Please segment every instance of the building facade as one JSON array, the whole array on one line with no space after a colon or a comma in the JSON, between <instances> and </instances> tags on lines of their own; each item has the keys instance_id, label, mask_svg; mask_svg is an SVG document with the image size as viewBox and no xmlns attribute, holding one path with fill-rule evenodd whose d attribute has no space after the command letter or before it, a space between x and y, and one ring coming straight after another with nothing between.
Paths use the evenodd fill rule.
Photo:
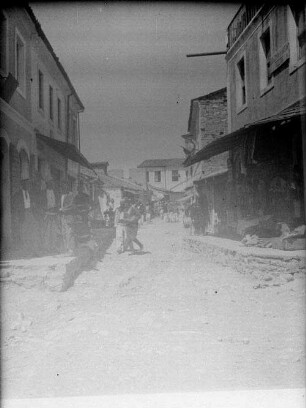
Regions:
<instances>
[{"instance_id":1,"label":"building facade","mask_svg":"<svg viewBox=\"0 0 306 408\"><path fill-rule=\"evenodd\" d=\"M5 241L11 241L14 227L12 221L12 198L19 189L21 180L26 178L33 181L38 171L44 180L53 179L56 189L59 190L62 180L68 176L72 186L76 185L79 169L79 162L87 163L86 159L79 152L79 136L78 115L84 108L71 82L48 41L30 7L20 8L7 8L1 11L1 48L0 58L1 62L0 73L1 78L0 109L1 128L0 133L2 164L1 175L2 187L2 229Z\"/></svg>"},{"instance_id":2,"label":"building facade","mask_svg":"<svg viewBox=\"0 0 306 408\"><path fill-rule=\"evenodd\" d=\"M143 170L143 185L155 187L159 189L165 190L170 190L177 186L180 183L184 182L186 178L186 171L183 165L184 159L176 158L172 159L156 159L146 160L136 167Z\"/></svg>"},{"instance_id":3,"label":"building facade","mask_svg":"<svg viewBox=\"0 0 306 408\"><path fill-rule=\"evenodd\" d=\"M185 163L186 167L187 181L186 185L187 189L194 188L200 202L207 202L208 207L209 219L206 231L213 234L218 232L218 225L223 224L226 213L225 205L224 192L226 189L228 152L224 152L207 160L202 160L189 164L190 160L196 157L197 153L214 141L219 139L227 133L227 89L223 88L201 97L191 100L189 120L188 123L188 133L182 136L185 142L184 151L186 155L186 159Z\"/></svg>"},{"instance_id":4,"label":"building facade","mask_svg":"<svg viewBox=\"0 0 306 408\"><path fill-rule=\"evenodd\" d=\"M228 72L229 116L229 129L231 133L249 125L253 125L241 138L238 146L230 150L231 209L228 220L235 226L239 233L243 233L243 224L266 215L271 215L276 221L288 223L291 228L304 222L303 153L303 129L305 118L305 69L306 55L305 41L306 37L305 4L297 5L272 5L264 4L255 8L244 5L238 11L228 29L228 51L226 56ZM243 27L242 20L246 26L238 35L236 27ZM236 29L236 36L232 35Z\"/></svg>"},{"instance_id":5,"label":"building facade","mask_svg":"<svg viewBox=\"0 0 306 408\"><path fill-rule=\"evenodd\" d=\"M277 236L279 223L286 223L290 229L305 223L305 165L305 117L306 113L305 84L305 46L306 30L305 17L306 13L305 4L290 5L280 4L242 5L228 26L227 71L228 117L228 134L209 144L198 152L191 162L210 159L224 152L229 152L226 200L228 230L237 236L243 236L249 227L256 227L259 234Z\"/></svg>"}]
</instances>

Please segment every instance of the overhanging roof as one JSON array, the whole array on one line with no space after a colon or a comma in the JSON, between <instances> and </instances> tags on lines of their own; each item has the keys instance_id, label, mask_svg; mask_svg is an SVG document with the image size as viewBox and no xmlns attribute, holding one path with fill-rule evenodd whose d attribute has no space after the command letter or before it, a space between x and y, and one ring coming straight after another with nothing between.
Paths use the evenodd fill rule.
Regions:
<instances>
[{"instance_id":1,"label":"overhanging roof","mask_svg":"<svg viewBox=\"0 0 306 408\"><path fill-rule=\"evenodd\" d=\"M252 123L248 124L241 128L214 141L200 150L193 156L188 157L184 162L184 166L188 166L201 161L205 160L229 150L241 144L248 135L254 130L279 123L285 122L294 119L305 117L306 113L306 98L301 99L303 100L298 101L281 112L271 116Z\"/></svg>"},{"instance_id":2,"label":"overhanging roof","mask_svg":"<svg viewBox=\"0 0 306 408\"><path fill-rule=\"evenodd\" d=\"M144 187L124 179L122 179L112 176L102 174L98 176L101 181L102 181L105 188L118 189L123 189L127 191L140 193L141 191L145 191Z\"/></svg>"},{"instance_id":3,"label":"overhanging roof","mask_svg":"<svg viewBox=\"0 0 306 408\"><path fill-rule=\"evenodd\" d=\"M66 158L92 170L92 166L82 154L83 153L79 152L75 146L66 142L60 141L46 136L38 132L36 134L38 139L54 150L59 154Z\"/></svg>"},{"instance_id":4,"label":"overhanging roof","mask_svg":"<svg viewBox=\"0 0 306 408\"><path fill-rule=\"evenodd\" d=\"M159 167L176 167L178 168L182 166L184 161L184 159L180 158L174 158L172 159L150 159L143 161L139 166L138 164L137 168Z\"/></svg>"}]
</instances>

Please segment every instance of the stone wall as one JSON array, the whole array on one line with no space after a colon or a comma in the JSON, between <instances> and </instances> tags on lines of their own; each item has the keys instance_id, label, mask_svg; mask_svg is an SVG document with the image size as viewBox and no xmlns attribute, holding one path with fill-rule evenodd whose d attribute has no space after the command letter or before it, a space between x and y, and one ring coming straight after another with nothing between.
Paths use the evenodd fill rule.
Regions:
<instances>
[{"instance_id":1,"label":"stone wall","mask_svg":"<svg viewBox=\"0 0 306 408\"><path fill-rule=\"evenodd\" d=\"M227 111L227 91L225 87L219 90L199 98L194 102L198 104L198 109L200 128L198 138L198 144L200 150L212 142L224 136L227 132L227 120L228 116ZM209 175L209 174L217 172L222 169L227 169L228 152L224 152L207 160L201 162L204 177Z\"/></svg>"},{"instance_id":2,"label":"stone wall","mask_svg":"<svg viewBox=\"0 0 306 408\"><path fill-rule=\"evenodd\" d=\"M111 245L115 237L115 228L102 228L94 232L95 243L99 245L93 251L93 247L89 245L82 246L77 252L77 256L69 258L62 255L50 256L41 258L23 259L19 260L2 262L0 266L0 280L2 284L14 284L28 289L35 288L52 291L61 292L68 290L74 283L78 276L85 270L93 268L98 261L101 261L106 251Z\"/></svg>"},{"instance_id":3,"label":"stone wall","mask_svg":"<svg viewBox=\"0 0 306 408\"><path fill-rule=\"evenodd\" d=\"M241 273L246 274L250 274L259 279L266 281L278 279L278 281L289 281L294 279L294 274L306 273L306 251L285 251L268 248L246 247L239 242L221 238L211 237L189 236L184 238L183 247L191 252L203 253L206 259L212 262L231 267Z\"/></svg>"}]
</instances>

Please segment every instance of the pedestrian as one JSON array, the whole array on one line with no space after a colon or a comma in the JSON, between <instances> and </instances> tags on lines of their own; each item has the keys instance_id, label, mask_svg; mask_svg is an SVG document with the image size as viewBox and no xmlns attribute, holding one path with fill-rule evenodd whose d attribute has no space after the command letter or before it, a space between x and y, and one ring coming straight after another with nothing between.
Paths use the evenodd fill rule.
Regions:
<instances>
[{"instance_id":1,"label":"pedestrian","mask_svg":"<svg viewBox=\"0 0 306 408\"><path fill-rule=\"evenodd\" d=\"M141 251L143 250L143 244L137 239L138 227L139 220L141 217L141 215L136 206L135 203L130 203L127 213L126 220L126 247L134 252L134 248L133 243L136 243Z\"/></svg>"},{"instance_id":2,"label":"pedestrian","mask_svg":"<svg viewBox=\"0 0 306 408\"><path fill-rule=\"evenodd\" d=\"M75 251L79 244L90 241L91 236L91 232L89 226L89 213L94 206L94 204L90 197L85 191L85 186L81 178L78 183L78 191L73 200L73 205L74 209L73 214L74 214L73 225L73 232L75 243Z\"/></svg>"},{"instance_id":3,"label":"pedestrian","mask_svg":"<svg viewBox=\"0 0 306 408\"><path fill-rule=\"evenodd\" d=\"M112 227L114 224L115 215L114 204L114 200L112 199L111 198L107 204L107 208L104 212L105 222L106 220L106 226Z\"/></svg>"},{"instance_id":4,"label":"pedestrian","mask_svg":"<svg viewBox=\"0 0 306 408\"><path fill-rule=\"evenodd\" d=\"M60 209L61 213L61 224L63 240L63 244L64 250L68 255L72 255L74 251L75 245L73 233L73 219L74 199L74 195L70 188L68 180L65 180L63 183L61 199L61 205Z\"/></svg>"},{"instance_id":5,"label":"pedestrian","mask_svg":"<svg viewBox=\"0 0 306 408\"><path fill-rule=\"evenodd\" d=\"M19 191L14 195L13 200L13 206L17 222L19 226L20 241L21 247L25 252L27 256L33 257L40 256L41 252L41 248L39 236L39 228L38 223L33 213L34 201L30 191L30 179L26 179L21 181L21 187Z\"/></svg>"},{"instance_id":6,"label":"pedestrian","mask_svg":"<svg viewBox=\"0 0 306 408\"><path fill-rule=\"evenodd\" d=\"M140 218L139 223L141 225L143 225L145 220L145 208L142 202L140 202L137 204L137 208L140 214Z\"/></svg>"},{"instance_id":7,"label":"pedestrian","mask_svg":"<svg viewBox=\"0 0 306 408\"><path fill-rule=\"evenodd\" d=\"M115 211L115 218L114 223L116 230L116 249L118 254L119 254L123 253L126 249L126 237L127 233L126 229L125 220L127 217L127 203L126 199L122 199L119 206L118 207Z\"/></svg>"},{"instance_id":8,"label":"pedestrian","mask_svg":"<svg viewBox=\"0 0 306 408\"><path fill-rule=\"evenodd\" d=\"M150 206L148 203L146 206L146 221L149 223L151 223L151 215Z\"/></svg>"},{"instance_id":9,"label":"pedestrian","mask_svg":"<svg viewBox=\"0 0 306 408\"><path fill-rule=\"evenodd\" d=\"M200 224L199 222L200 228L200 233L203 235L205 235L209 221L209 205L208 200L206 194L202 194L199 198L200 212Z\"/></svg>"},{"instance_id":10,"label":"pedestrian","mask_svg":"<svg viewBox=\"0 0 306 408\"><path fill-rule=\"evenodd\" d=\"M53 182L51 179L46 182L46 198L45 221L44 242L44 246L47 251L52 253L59 252L61 245L61 230L57 204L56 201L53 184Z\"/></svg>"},{"instance_id":11,"label":"pedestrian","mask_svg":"<svg viewBox=\"0 0 306 408\"><path fill-rule=\"evenodd\" d=\"M38 233L41 247L42 247L44 232L44 220L46 204L46 200L47 200L45 191L46 189L46 185L39 172L36 172L32 185L30 193L32 198L33 206L33 214L37 222L38 226Z\"/></svg>"},{"instance_id":12,"label":"pedestrian","mask_svg":"<svg viewBox=\"0 0 306 408\"><path fill-rule=\"evenodd\" d=\"M191 228L191 235L199 235L199 234L201 230L201 209L199 205L198 200L197 198L194 198L194 200L190 208Z\"/></svg>"},{"instance_id":13,"label":"pedestrian","mask_svg":"<svg viewBox=\"0 0 306 408\"><path fill-rule=\"evenodd\" d=\"M98 190L97 194L99 205L100 213L102 218L104 219L104 212L106 211L107 207L107 196L106 192L101 188L103 187L99 187Z\"/></svg>"}]
</instances>

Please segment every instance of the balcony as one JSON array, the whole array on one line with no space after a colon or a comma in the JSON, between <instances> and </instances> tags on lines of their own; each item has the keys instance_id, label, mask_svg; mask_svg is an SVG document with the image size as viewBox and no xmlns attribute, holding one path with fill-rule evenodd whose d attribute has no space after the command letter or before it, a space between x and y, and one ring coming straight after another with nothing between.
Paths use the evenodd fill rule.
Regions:
<instances>
[{"instance_id":1,"label":"balcony","mask_svg":"<svg viewBox=\"0 0 306 408\"><path fill-rule=\"evenodd\" d=\"M251 5L243 4L239 9L229 25L227 31L228 38L228 42L227 46L229 50L236 41L240 35L245 29L256 14L263 5L264 4L249 4Z\"/></svg>"}]
</instances>

